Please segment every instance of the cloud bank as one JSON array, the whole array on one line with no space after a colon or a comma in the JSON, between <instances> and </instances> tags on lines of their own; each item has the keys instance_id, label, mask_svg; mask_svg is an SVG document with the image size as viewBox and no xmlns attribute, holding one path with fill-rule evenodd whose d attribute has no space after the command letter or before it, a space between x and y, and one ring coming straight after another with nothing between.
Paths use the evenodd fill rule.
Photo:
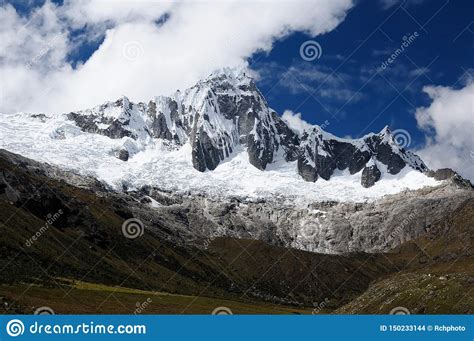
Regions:
<instances>
[{"instance_id":1,"label":"cloud bank","mask_svg":"<svg viewBox=\"0 0 474 341\"><path fill-rule=\"evenodd\" d=\"M18 14L12 5L7 4L0 7L0 73L2 80L0 95L0 112L7 113L20 111L41 112L62 112L86 108L126 95L135 101L147 101L156 95L169 94L179 88L187 87L219 67L243 65L254 52L271 50L273 42L297 31L302 31L314 36L333 30L344 18L347 11L352 5L352 0L282 1L241 1L175 2L129 1L114 2L105 0L66 1L60 7L48 1L25 17ZM86 44L104 39L88 60L76 65L70 56Z\"/></svg>"},{"instance_id":2,"label":"cloud bank","mask_svg":"<svg viewBox=\"0 0 474 341\"><path fill-rule=\"evenodd\" d=\"M474 181L474 82L471 78L464 87L460 89L454 89L450 87L436 86L428 86L423 89L430 97L433 100L429 107L418 108L416 112L416 118L419 127L428 133L428 137L426 145L422 150L417 151L430 168L451 168L459 172L462 176Z\"/></svg>"}]
</instances>

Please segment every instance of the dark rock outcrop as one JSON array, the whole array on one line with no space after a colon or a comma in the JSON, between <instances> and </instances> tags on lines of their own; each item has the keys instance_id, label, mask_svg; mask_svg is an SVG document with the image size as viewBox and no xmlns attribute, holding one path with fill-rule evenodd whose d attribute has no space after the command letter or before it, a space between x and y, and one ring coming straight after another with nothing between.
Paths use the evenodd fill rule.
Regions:
<instances>
[{"instance_id":1,"label":"dark rock outcrop","mask_svg":"<svg viewBox=\"0 0 474 341\"><path fill-rule=\"evenodd\" d=\"M373 159L385 165L389 174L398 174L406 165L419 171L425 171L427 168L421 159L414 154L397 145L389 128L385 127L379 134L370 134L362 138L353 140L345 139L341 139L325 132L316 126L312 131L304 133L301 138L300 149L300 153L298 159L298 170L300 175L307 181L314 181L319 177L326 180L330 179L335 170L343 170L348 169L350 174L355 174L364 169L369 161ZM371 171L367 170L366 175L371 174L369 183L364 179L364 183L369 184L373 180L378 181L380 178L375 170ZM378 173L381 172L376 166Z\"/></svg>"},{"instance_id":2,"label":"dark rock outcrop","mask_svg":"<svg viewBox=\"0 0 474 341\"><path fill-rule=\"evenodd\" d=\"M213 145L213 140L201 128L192 144L193 147L192 152L192 160L194 168L200 171L211 170L215 169L220 162L223 158L222 150Z\"/></svg>"},{"instance_id":3,"label":"dark rock outcrop","mask_svg":"<svg viewBox=\"0 0 474 341\"><path fill-rule=\"evenodd\" d=\"M307 161L303 158L298 158L297 164L298 172L302 177L305 181L314 182L318 179L318 173L315 167L312 166L306 163Z\"/></svg>"},{"instance_id":4,"label":"dark rock outcrop","mask_svg":"<svg viewBox=\"0 0 474 341\"><path fill-rule=\"evenodd\" d=\"M381 173L376 164L371 164L373 165L367 166L365 167L362 172L361 181L361 185L366 188L368 188L372 186L380 179L381 175Z\"/></svg>"},{"instance_id":5,"label":"dark rock outcrop","mask_svg":"<svg viewBox=\"0 0 474 341\"><path fill-rule=\"evenodd\" d=\"M125 149L121 149L117 151L115 155L116 155L117 158L123 161L128 161L129 157L129 152Z\"/></svg>"},{"instance_id":6,"label":"dark rock outcrop","mask_svg":"<svg viewBox=\"0 0 474 341\"><path fill-rule=\"evenodd\" d=\"M428 176L432 177L436 180L440 181L445 180L451 180L456 184L462 187L473 188L474 186L469 180L465 179L456 172L453 170L449 168L443 168L435 171L429 170L424 173Z\"/></svg>"},{"instance_id":7,"label":"dark rock outcrop","mask_svg":"<svg viewBox=\"0 0 474 341\"><path fill-rule=\"evenodd\" d=\"M449 168L443 168L435 171L431 170L426 172L427 176L433 177L434 179L439 181L444 180L446 180L454 177L458 175L455 171Z\"/></svg>"}]
</instances>

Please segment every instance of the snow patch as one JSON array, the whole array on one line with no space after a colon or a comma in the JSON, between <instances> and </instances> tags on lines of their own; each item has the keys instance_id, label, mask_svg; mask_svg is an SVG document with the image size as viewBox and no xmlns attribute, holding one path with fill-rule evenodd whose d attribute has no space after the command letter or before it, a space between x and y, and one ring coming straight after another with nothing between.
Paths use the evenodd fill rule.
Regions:
<instances>
[{"instance_id":1,"label":"snow patch","mask_svg":"<svg viewBox=\"0 0 474 341\"><path fill-rule=\"evenodd\" d=\"M394 194L407 189L417 189L427 186L434 186L440 183L407 166L397 175L390 175L383 164L377 163L383 177L372 188L363 188L360 183L362 171L351 176L348 171L336 171L329 181L319 179L314 183L305 181L298 175L296 162L287 162L280 156L262 172L249 163L246 149L237 144L232 154L213 171L200 172L193 168L191 155L192 149L188 142L179 148L171 148L161 140L136 141L130 138L112 139L102 135L83 132L64 117L60 115L45 121L34 119L28 114L14 114L12 115L0 115L0 147L38 161L45 162L85 175L94 176L120 191L125 184L128 188L137 188L148 185L184 193L203 193L215 198L226 197L239 197L252 200L261 198L284 201L305 205L312 201L324 201L328 200L360 202L371 201L388 194ZM132 155L126 163L117 159L111 151L125 147ZM58 139L51 136L51 131L64 131L64 138Z\"/></svg>"}]
</instances>

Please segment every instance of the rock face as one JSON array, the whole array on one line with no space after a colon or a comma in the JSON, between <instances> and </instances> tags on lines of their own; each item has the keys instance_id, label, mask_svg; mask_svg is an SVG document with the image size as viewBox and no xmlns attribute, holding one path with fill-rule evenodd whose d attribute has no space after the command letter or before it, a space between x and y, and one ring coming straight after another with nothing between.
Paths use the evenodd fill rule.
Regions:
<instances>
[{"instance_id":1,"label":"rock face","mask_svg":"<svg viewBox=\"0 0 474 341\"><path fill-rule=\"evenodd\" d=\"M446 180L454 177L458 175L455 171L449 168L444 168L434 171L429 171L428 170L427 175L432 177L436 179L437 180Z\"/></svg>"},{"instance_id":2,"label":"rock face","mask_svg":"<svg viewBox=\"0 0 474 341\"><path fill-rule=\"evenodd\" d=\"M351 140L338 138L325 132L317 126L308 133L303 134L300 146L301 150L298 160L298 169L302 177L308 181L315 181L320 177L328 181L335 170L343 170L348 169L350 174L354 174L370 166L368 163L373 159L384 165L390 174L397 174L407 165L422 172L428 169L418 156L398 146L395 142L389 128L385 127L379 134L370 134L360 139ZM367 182L365 177L363 187L370 187L380 179L380 170L376 167L372 167L364 173L375 180Z\"/></svg>"},{"instance_id":3,"label":"rock face","mask_svg":"<svg viewBox=\"0 0 474 341\"><path fill-rule=\"evenodd\" d=\"M451 180L458 185L463 187L472 188L474 187L472 183L468 180L461 177L458 173L453 170L449 168L443 168L435 171L431 170L426 171L425 174L430 177L433 177L434 179L439 181L444 180Z\"/></svg>"},{"instance_id":4,"label":"rock face","mask_svg":"<svg viewBox=\"0 0 474 341\"><path fill-rule=\"evenodd\" d=\"M372 158L380 163L389 174L396 174L407 166L420 171L427 171L427 167L419 157L397 145L388 126L379 133L367 135L359 139L342 139L328 133L316 125L302 132L295 131L270 108L251 77L243 70L225 68L212 74L192 87L183 91L178 91L170 97L159 96L146 103L131 103L126 97L91 109L67 114L68 118L84 131L107 136L113 139L120 139L126 137L145 140L150 138L162 140L178 148L188 143L192 146L192 164L198 171L214 170L220 163L231 155L238 145L246 148L249 162L258 169L265 170L270 163L283 160L287 162L297 161L298 172L305 181L329 180L336 170L348 170L350 174L355 174L367 168L367 164ZM375 169L365 171L364 187L373 185L380 177Z\"/></svg>"},{"instance_id":5,"label":"rock face","mask_svg":"<svg viewBox=\"0 0 474 341\"><path fill-rule=\"evenodd\" d=\"M128 161L129 157L129 152L125 149L121 149L116 152L116 157L121 160L124 161Z\"/></svg>"},{"instance_id":6,"label":"rock face","mask_svg":"<svg viewBox=\"0 0 474 341\"><path fill-rule=\"evenodd\" d=\"M381 177L381 173L376 164L374 160L373 162L369 164L369 162L364 168L362 173L361 182L362 186L366 188L373 186L380 178Z\"/></svg>"},{"instance_id":7,"label":"rock face","mask_svg":"<svg viewBox=\"0 0 474 341\"><path fill-rule=\"evenodd\" d=\"M453 182L447 182L437 187L428 187L420 190L410 191L388 196L371 203L314 202L304 207L283 205L278 201L243 201L238 199L224 200L214 200L210 197L182 195L148 187L139 191L127 193L136 200L127 199L134 216L142 220L144 224L156 233L164 234L175 243L192 244L202 248L211 240L218 237L226 237L257 240L274 245L321 253L372 252L386 252L427 232L439 220L444 219L461 206L466 205L474 209L473 192L471 188L460 187ZM134 204L144 197L151 198L161 205L148 204L138 205Z\"/></svg>"},{"instance_id":8,"label":"rock face","mask_svg":"<svg viewBox=\"0 0 474 341\"><path fill-rule=\"evenodd\" d=\"M386 252L429 231L435 222L448 217L463 205L470 210L474 209L474 193L471 186L465 186L456 181L446 181L438 186L403 192L368 203L314 202L301 206L284 204L277 197L273 200L244 200L237 198L223 200L210 197L167 192L148 186L142 187L139 191L123 192L110 191L92 178L88 178L0 150L0 161L11 169L21 168L29 173L62 180L75 186L88 188L101 197L108 198L114 202L119 213L124 205L131 212L131 216L140 219L149 230L176 243L192 244L201 247L216 237L230 237L259 240L269 244L322 253L373 252ZM20 207L30 196L28 187L23 188L23 200L17 188L22 185L11 172L3 172L0 168L0 198ZM51 197L47 203L43 200L29 201L28 207L34 210L39 206L48 204L48 210L52 207L63 207L61 200ZM78 215L72 213L67 216L73 221ZM44 188L44 194L49 195L50 191Z\"/></svg>"},{"instance_id":9,"label":"rock face","mask_svg":"<svg viewBox=\"0 0 474 341\"><path fill-rule=\"evenodd\" d=\"M471 189L458 187L453 183L446 183L439 186L392 195L371 203L341 203L327 202L313 203L305 207L290 207L281 205L277 202L244 202L237 200L217 201L204 197L178 196L169 193L165 194L155 189L149 189L144 193L137 193L131 195L148 195L164 205L156 209L159 227L175 233L171 238L200 246L208 239L222 236L260 240L270 244L310 251L324 253L371 252L386 252L425 233L436 222L453 212L462 205L468 205L474 210L473 193ZM134 214L145 218L151 213L145 208L137 209ZM172 205L169 198L173 198Z\"/></svg>"}]
</instances>

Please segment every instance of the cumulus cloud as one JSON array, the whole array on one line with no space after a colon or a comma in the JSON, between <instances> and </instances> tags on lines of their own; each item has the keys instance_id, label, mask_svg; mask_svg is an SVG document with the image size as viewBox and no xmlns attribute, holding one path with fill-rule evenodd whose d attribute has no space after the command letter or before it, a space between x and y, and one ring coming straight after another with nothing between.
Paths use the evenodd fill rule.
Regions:
<instances>
[{"instance_id":1,"label":"cumulus cloud","mask_svg":"<svg viewBox=\"0 0 474 341\"><path fill-rule=\"evenodd\" d=\"M418 108L416 112L416 117L419 127L427 132L428 139L425 147L417 152L433 169L447 167L455 169L463 176L474 181L474 82L471 78L464 87L460 89L455 89L450 87L436 86L428 86L423 89L432 98L432 103L427 107Z\"/></svg>"},{"instance_id":2,"label":"cumulus cloud","mask_svg":"<svg viewBox=\"0 0 474 341\"><path fill-rule=\"evenodd\" d=\"M156 95L167 94L191 85L217 68L241 65L255 52L271 50L274 41L296 31L304 31L314 36L334 29L344 18L346 12L352 5L352 0L284 1L241 1L175 2L129 1L114 2L110 1L85 0L81 1L66 1L60 6L47 1L26 17L20 16L10 4L0 6L0 72L2 79L0 95L0 112L28 111L33 112L61 112L85 108L126 95L135 101L147 101ZM103 42L85 62L74 65L70 58L71 53L82 44L99 36L103 38Z\"/></svg>"},{"instance_id":3,"label":"cumulus cloud","mask_svg":"<svg viewBox=\"0 0 474 341\"><path fill-rule=\"evenodd\" d=\"M45 93L47 86L46 82L50 82L54 79L56 74L65 74L71 71L70 66L64 62L68 51L68 32L64 29L58 16L56 6L47 1L43 6L33 11L28 18L20 17L11 4L0 8L0 75L1 79L0 100L0 112L16 111L21 108L27 103L37 102L39 96Z\"/></svg>"},{"instance_id":4,"label":"cumulus cloud","mask_svg":"<svg viewBox=\"0 0 474 341\"><path fill-rule=\"evenodd\" d=\"M74 27L81 27L87 24L98 25L102 26L106 23L117 24L125 22L143 21L144 20L150 22L155 20L163 15L168 11L173 8L173 1L159 1L141 0L127 1L105 0L82 0L80 1L66 1L66 5L62 9L63 14L69 19Z\"/></svg>"},{"instance_id":5,"label":"cumulus cloud","mask_svg":"<svg viewBox=\"0 0 474 341\"><path fill-rule=\"evenodd\" d=\"M306 130L307 131L311 130L314 126L305 121L301 116L301 113L294 113L293 111L289 110L285 110L282 116L282 120L286 122L291 129L297 133L301 134L302 133Z\"/></svg>"}]
</instances>

